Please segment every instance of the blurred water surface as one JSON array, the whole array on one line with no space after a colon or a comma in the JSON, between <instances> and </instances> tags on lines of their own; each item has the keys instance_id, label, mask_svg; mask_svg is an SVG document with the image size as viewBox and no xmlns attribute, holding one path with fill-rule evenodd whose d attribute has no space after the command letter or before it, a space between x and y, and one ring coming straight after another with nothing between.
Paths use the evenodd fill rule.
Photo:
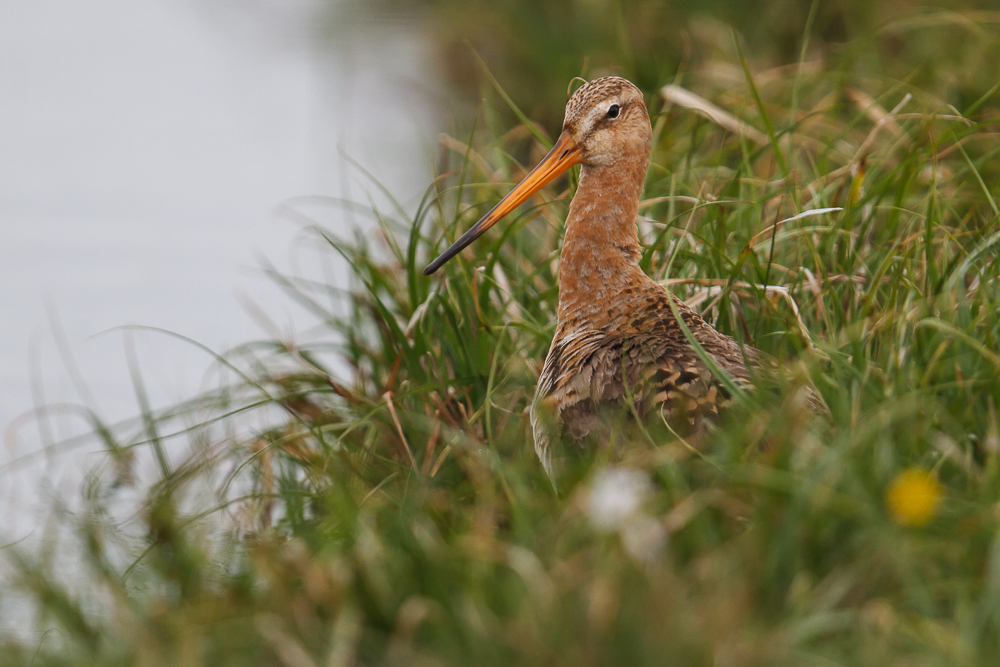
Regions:
<instances>
[{"instance_id":1,"label":"blurred water surface","mask_svg":"<svg viewBox=\"0 0 1000 667\"><path fill-rule=\"evenodd\" d=\"M217 350L268 335L245 310L246 299L260 306L286 335L295 336L312 324L259 271L260 254L286 269L297 228L273 213L286 198L304 195L346 195L366 201L366 188L355 170L345 166L340 150L359 162L405 202L412 202L429 181L427 144L437 129L425 40L406 19L331 15L329 3L310 2L177 0L39 0L0 4L0 426L7 430L0 460L0 536L16 539L34 531L39 517L31 509L53 494L77 495L87 452L41 458L11 467L10 462L38 450L47 439L57 440L87 430L79 419L38 420L23 415L39 404L88 402L87 393L76 390L56 342L50 313L54 313L100 414L112 422L138 413L121 331L101 332L128 324L150 325L183 334ZM154 405L163 406L193 395L203 384L211 359L199 350L162 336L138 332L135 352ZM344 219L333 213L323 222L343 226Z\"/></svg>"}]
</instances>

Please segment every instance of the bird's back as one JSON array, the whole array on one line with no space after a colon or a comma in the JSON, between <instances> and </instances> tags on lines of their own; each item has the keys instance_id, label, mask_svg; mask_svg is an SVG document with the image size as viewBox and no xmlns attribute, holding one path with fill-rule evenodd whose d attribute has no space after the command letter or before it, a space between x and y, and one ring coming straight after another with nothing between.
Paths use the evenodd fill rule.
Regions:
<instances>
[{"instance_id":1,"label":"bird's back","mask_svg":"<svg viewBox=\"0 0 1000 667\"><path fill-rule=\"evenodd\" d=\"M564 311L541 373L531 411L536 449L551 477L551 443L562 435L580 443L611 422L602 416L609 410L626 410L644 420L656 411L675 428L688 433L700 431L704 419L716 417L731 398L687 340L670 307L671 299L693 337L700 343L705 352L739 384L748 384L750 379L744 359L755 364L759 354L751 347L742 348L731 338L716 331L697 314L661 286L644 275L610 302L594 302Z\"/></svg>"}]
</instances>

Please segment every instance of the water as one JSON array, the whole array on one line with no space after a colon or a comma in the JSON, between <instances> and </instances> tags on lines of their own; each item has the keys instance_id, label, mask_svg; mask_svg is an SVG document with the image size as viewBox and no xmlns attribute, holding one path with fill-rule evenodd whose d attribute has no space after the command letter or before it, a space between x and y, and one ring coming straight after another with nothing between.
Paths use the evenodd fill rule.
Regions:
<instances>
[{"instance_id":1,"label":"water","mask_svg":"<svg viewBox=\"0 0 1000 667\"><path fill-rule=\"evenodd\" d=\"M33 534L45 517L39 511L51 494L77 495L82 474L93 457L86 450L10 465L45 444L87 430L79 418L39 420L29 414L35 405L94 402L104 418L115 422L138 412L119 326L136 323L179 332L217 350L267 335L240 301L256 303L286 335L294 336L312 323L258 271L260 254L288 269L297 227L273 215L276 206L291 196L349 194L365 200L361 179L342 162L340 150L362 163L405 202L413 203L429 180L430 143L440 125L427 78L432 71L426 43L407 20L336 19L327 35L314 28L328 3L149 0L37 0L0 4L0 425L6 428L5 446L0 452L0 542ZM162 406L192 396L201 387L211 359L197 349L156 334L136 333L136 354L153 403ZM60 353L55 331L65 331L70 363ZM87 386L70 381L74 363ZM329 216L327 223L344 226L343 218Z\"/></svg>"}]
</instances>

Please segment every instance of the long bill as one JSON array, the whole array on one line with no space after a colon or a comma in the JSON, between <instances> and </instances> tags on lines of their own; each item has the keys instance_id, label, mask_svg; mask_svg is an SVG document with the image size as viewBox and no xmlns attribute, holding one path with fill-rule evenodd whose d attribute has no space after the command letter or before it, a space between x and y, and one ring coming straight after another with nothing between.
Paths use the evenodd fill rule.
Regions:
<instances>
[{"instance_id":1,"label":"long bill","mask_svg":"<svg viewBox=\"0 0 1000 667\"><path fill-rule=\"evenodd\" d=\"M506 196L502 200L450 247L424 269L424 275L431 275L443 265L545 185L574 165L580 162L581 149L565 130L559 137L551 150L531 172Z\"/></svg>"}]
</instances>

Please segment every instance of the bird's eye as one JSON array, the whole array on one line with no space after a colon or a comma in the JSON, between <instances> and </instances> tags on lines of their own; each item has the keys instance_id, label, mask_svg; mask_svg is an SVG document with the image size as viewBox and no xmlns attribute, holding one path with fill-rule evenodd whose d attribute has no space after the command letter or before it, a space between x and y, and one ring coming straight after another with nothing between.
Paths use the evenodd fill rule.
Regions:
<instances>
[{"instance_id":1,"label":"bird's eye","mask_svg":"<svg viewBox=\"0 0 1000 667\"><path fill-rule=\"evenodd\" d=\"M618 117L620 113L620 106L614 103L608 110L606 117L610 119L614 119Z\"/></svg>"}]
</instances>

